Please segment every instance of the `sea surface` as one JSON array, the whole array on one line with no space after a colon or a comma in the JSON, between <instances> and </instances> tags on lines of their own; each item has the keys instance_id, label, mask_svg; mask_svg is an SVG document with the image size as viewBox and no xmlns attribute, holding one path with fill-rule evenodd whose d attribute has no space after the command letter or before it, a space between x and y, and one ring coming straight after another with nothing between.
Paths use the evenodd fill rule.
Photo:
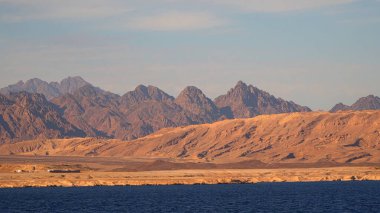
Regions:
<instances>
[{"instance_id":1,"label":"sea surface","mask_svg":"<svg viewBox=\"0 0 380 213\"><path fill-rule=\"evenodd\" d=\"M0 212L124 212L361 212L380 212L380 182L372 181L364 182L326 182L304 183L265 183L241 185L197 185L187 186L183 185L163 186L136 186L114 187L89 187L67 188L32 188L0 189Z\"/></svg>"}]
</instances>

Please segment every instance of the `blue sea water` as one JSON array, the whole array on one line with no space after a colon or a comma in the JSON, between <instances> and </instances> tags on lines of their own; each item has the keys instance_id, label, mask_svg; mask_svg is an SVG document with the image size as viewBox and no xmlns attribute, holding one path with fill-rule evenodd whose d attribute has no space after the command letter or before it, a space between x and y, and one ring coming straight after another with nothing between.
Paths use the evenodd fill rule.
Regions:
<instances>
[{"instance_id":1,"label":"blue sea water","mask_svg":"<svg viewBox=\"0 0 380 213\"><path fill-rule=\"evenodd\" d=\"M187 186L183 185L163 186L136 186L114 187L89 187L67 188L34 188L0 189L0 213L11 212L361 212L380 212L380 182L372 181L364 182L326 182L304 183L265 183L241 185L197 185Z\"/></svg>"}]
</instances>

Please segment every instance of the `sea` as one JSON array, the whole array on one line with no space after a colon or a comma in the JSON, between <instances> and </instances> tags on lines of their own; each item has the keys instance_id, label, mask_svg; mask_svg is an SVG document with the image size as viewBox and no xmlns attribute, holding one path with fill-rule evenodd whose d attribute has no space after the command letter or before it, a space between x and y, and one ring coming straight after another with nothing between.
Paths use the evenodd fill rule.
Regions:
<instances>
[{"instance_id":1,"label":"sea","mask_svg":"<svg viewBox=\"0 0 380 213\"><path fill-rule=\"evenodd\" d=\"M0 189L0 212L102 212L190 212L299 212L356 212L360 213L371 212L380 212L380 181L353 181L351 182L323 182L301 183L271 183L216 185L181 185L159 186L141 186L83 187L63 188L57 187Z\"/></svg>"}]
</instances>

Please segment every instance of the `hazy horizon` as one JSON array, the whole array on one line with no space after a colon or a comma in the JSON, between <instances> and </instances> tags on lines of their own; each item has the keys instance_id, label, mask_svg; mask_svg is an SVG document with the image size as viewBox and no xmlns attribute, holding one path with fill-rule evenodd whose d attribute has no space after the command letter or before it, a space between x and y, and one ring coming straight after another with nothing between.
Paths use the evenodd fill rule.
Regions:
<instances>
[{"instance_id":1,"label":"hazy horizon","mask_svg":"<svg viewBox=\"0 0 380 213\"><path fill-rule=\"evenodd\" d=\"M118 94L133 90L139 84L156 86L173 96L177 96L182 89L191 85L200 88L208 97L212 98L225 93L240 80L253 85L278 97L308 106L315 110L322 109L327 110L339 102L350 105L359 98L371 94L379 96L380 62L377 58L380 54L380 0L320 0L316 1L296 0L270 0L263 2L255 0L248 1L240 0L197 0L189 2L182 0L152 0L148 3L134 0L127 1L115 0L50 1L46 0L0 0L0 61L1 71L0 88L21 80L25 81L32 78L39 78L46 81L59 81L68 76L80 76L94 85Z\"/></svg>"}]
</instances>

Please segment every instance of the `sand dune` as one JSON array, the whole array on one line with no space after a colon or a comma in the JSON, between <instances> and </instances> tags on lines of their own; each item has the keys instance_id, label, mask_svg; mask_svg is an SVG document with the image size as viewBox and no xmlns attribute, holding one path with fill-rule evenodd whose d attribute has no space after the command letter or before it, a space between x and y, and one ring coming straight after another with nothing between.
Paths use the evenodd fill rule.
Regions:
<instances>
[{"instance_id":1,"label":"sand dune","mask_svg":"<svg viewBox=\"0 0 380 213\"><path fill-rule=\"evenodd\" d=\"M321 163L325 162L340 163L380 163L380 111L349 111L335 113L321 112L280 114L276 115L265 115L247 119L224 120L216 123L164 129L143 138L132 141L109 140L86 138L29 141L12 144L4 144L0 146L0 155L36 155L69 156L128 157L159 158L166 158L204 162L234 162L252 160L260 161L266 164L279 163Z\"/></svg>"}]
</instances>

